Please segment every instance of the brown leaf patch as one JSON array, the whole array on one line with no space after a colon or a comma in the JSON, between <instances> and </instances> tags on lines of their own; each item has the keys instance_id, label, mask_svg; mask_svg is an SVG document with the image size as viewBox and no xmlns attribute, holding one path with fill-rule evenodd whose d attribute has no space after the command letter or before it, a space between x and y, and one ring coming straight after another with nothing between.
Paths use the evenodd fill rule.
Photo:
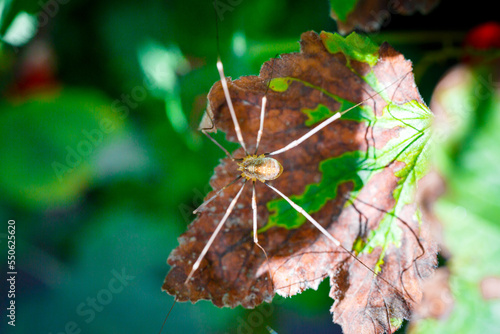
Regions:
<instances>
[{"instance_id":1,"label":"brown leaf patch","mask_svg":"<svg viewBox=\"0 0 500 334\"><path fill-rule=\"evenodd\" d=\"M402 15L412 15L417 12L421 14L427 14L438 5L439 0L422 0L418 1L412 0L358 0L353 10L349 13L344 21L339 20L337 13L333 10L331 12L331 17L337 21L338 31L343 34L347 34L355 29L359 29L366 32L371 32L378 31L386 21L390 20L391 15L397 14Z\"/></svg>"},{"instance_id":2,"label":"brown leaf patch","mask_svg":"<svg viewBox=\"0 0 500 334\"><path fill-rule=\"evenodd\" d=\"M191 280L184 284L192 266L241 185L232 185L202 211L179 240L179 246L169 255L168 264L172 267L162 288L182 301L207 299L219 306L252 308L265 301L270 303L275 293L288 297L309 288L316 289L321 281L329 275L332 287L330 296L336 300L332 308L334 321L342 325L346 333L365 333L392 331L389 318L408 318L412 307L421 299L421 280L431 272L435 262L435 248L415 217L416 205L406 205L394 221L403 231L400 247L390 246L386 249L381 275L376 276L347 253L333 244L308 222L295 229L273 227L258 235L260 244L266 251L270 261L252 241L251 184L247 184L234 210ZM373 71L388 96L398 104L413 100L422 101L410 72L412 64L387 44L380 46L378 63L371 68L348 59L341 53L329 54L316 32L306 32L302 36L300 53L287 54L264 63L259 76L244 77L228 83L231 96L247 147L253 154L259 122L261 100L267 90L268 105L259 153L276 151L311 130L305 123L307 116L300 110L316 108L319 103L333 110L339 109L339 103L332 95L357 103L374 96L365 103L379 116L383 115L387 102L359 76L359 72ZM366 151L369 146L382 147L390 140L399 136L401 128L373 128L366 122L342 119L333 123L297 147L277 156L284 169L283 174L271 184L288 196L302 194L309 184L320 182L322 175L319 166L322 161L352 151ZM352 249L355 239L366 237L395 205L393 193L400 180L394 174L405 165L395 161L376 174L363 188L355 200L351 200L352 181L343 183L337 189L337 196L312 216L348 249ZM209 108L218 129L226 133L229 140L236 141L236 135L219 81L213 86L209 96ZM214 189L219 189L237 177L236 164L229 159L223 159L209 182ZM279 196L264 185L256 183L259 229L266 225L269 215L266 204ZM296 78L285 92L276 92L266 88L271 78ZM374 268L382 251L377 247L373 252L360 255L359 259L370 268ZM232 154L238 158L245 155L241 148Z\"/></svg>"}]
</instances>

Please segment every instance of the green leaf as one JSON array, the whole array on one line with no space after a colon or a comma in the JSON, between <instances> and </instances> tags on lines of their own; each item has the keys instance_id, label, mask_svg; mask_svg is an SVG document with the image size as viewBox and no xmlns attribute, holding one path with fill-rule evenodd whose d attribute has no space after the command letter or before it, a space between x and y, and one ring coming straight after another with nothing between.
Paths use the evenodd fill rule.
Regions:
<instances>
[{"instance_id":1,"label":"green leaf","mask_svg":"<svg viewBox=\"0 0 500 334\"><path fill-rule=\"evenodd\" d=\"M404 167L394 174L398 177L398 184L393 193L395 204L394 208L382 219L378 228L372 231L368 239L366 251L371 252L376 246L381 246L384 251L391 242L399 248L402 231L394 222L405 205L413 203L418 181L427 173L429 166L429 152L431 135L430 126L432 115L427 107L414 100L402 106L388 106L386 116L379 119L376 125L390 127L399 122L401 127L408 131L401 131L399 137L391 141L381 150L377 150L373 165L374 170L382 168L390 163L399 162L404 163ZM380 259L384 258L382 253Z\"/></svg>"},{"instance_id":2,"label":"green leaf","mask_svg":"<svg viewBox=\"0 0 500 334\"><path fill-rule=\"evenodd\" d=\"M320 35L327 50L332 54L340 52L344 54L347 58L362 62L365 62L372 66L376 64L378 60L378 51L379 47L367 37L354 33L349 34L346 38L336 33L334 34L322 32Z\"/></svg>"}]
</instances>

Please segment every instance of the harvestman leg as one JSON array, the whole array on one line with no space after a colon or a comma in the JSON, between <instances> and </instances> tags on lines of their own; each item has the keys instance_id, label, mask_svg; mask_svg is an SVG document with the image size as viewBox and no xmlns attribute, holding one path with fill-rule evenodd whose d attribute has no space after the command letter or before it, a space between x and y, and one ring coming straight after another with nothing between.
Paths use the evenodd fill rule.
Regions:
<instances>
[{"instance_id":1,"label":"harvestman leg","mask_svg":"<svg viewBox=\"0 0 500 334\"><path fill-rule=\"evenodd\" d=\"M258 147L262 136L264 120L265 110L267 99L265 95L262 99L261 113L260 118L260 126L257 137L256 147L255 154L257 153ZM242 176L240 175L232 181L220 189L210 198L201 204L197 209L193 211L193 215L197 213L204 207L214 199L225 189L239 180ZM212 137L205 131L208 129L202 129L202 132L209 138L219 147L223 150L230 159L234 161L237 160L221 145ZM214 124L210 116L211 123ZM254 192L255 193L255 188Z\"/></svg>"},{"instance_id":2,"label":"harvestman leg","mask_svg":"<svg viewBox=\"0 0 500 334\"><path fill-rule=\"evenodd\" d=\"M334 237L325 229L312 217L303 209L295 203L289 198L274 187L267 183L263 183L274 191L289 203L294 209L300 213L310 222L323 234L331 241L337 246L341 248L346 252L364 267L376 276L386 283L396 291L399 293L399 290L395 286L379 275L355 256L353 253L346 248ZM409 294L408 293L409 299L413 300Z\"/></svg>"},{"instance_id":3,"label":"harvestman leg","mask_svg":"<svg viewBox=\"0 0 500 334\"><path fill-rule=\"evenodd\" d=\"M226 154L228 158L229 158L233 161L237 160L231 155L227 149L226 149L212 137L209 135L207 130L211 130L216 129L214 121L210 115L210 113L206 112L206 117L207 115L209 119L211 124L211 127L207 127L203 128L200 129L202 133L206 136L216 145Z\"/></svg>"},{"instance_id":4,"label":"harvestman leg","mask_svg":"<svg viewBox=\"0 0 500 334\"><path fill-rule=\"evenodd\" d=\"M255 185L256 181L253 181L252 205L253 219L253 240L256 245L263 251L266 257L267 258L268 258L267 253L263 247L259 244L258 240L258 236L257 232L258 228L257 219L257 209L256 198Z\"/></svg>"},{"instance_id":5,"label":"harvestman leg","mask_svg":"<svg viewBox=\"0 0 500 334\"><path fill-rule=\"evenodd\" d=\"M239 124L235 112L229 92L228 87L227 81L223 71L223 66L219 56L217 62L217 66L221 80L221 82L230 113L234 124L235 130L238 140L245 151L246 155L249 155L248 151L245 144Z\"/></svg>"},{"instance_id":6,"label":"harvestman leg","mask_svg":"<svg viewBox=\"0 0 500 334\"><path fill-rule=\"evenodd\" d=\"M235 197L230 204L224 216L213 233L193 266L189 275L185 282L185 285L187 283L198 268L200 264L216 237L222 227L232 211L237 201L243 190L247 180L245 180L243 185ZM241 131L229 93L227 81L224 75L222 61L221 63L220 57L217 62L217 66L220 76L223 89L228 106L234 125L236 134L241 145L245 151L246 155L249 155L245 145ZM255 181L253 181L253 196L252 201L254 229L254 241L260 249L264 250L258 243L256 227L257 229L257 215L255 193ZM239 176L222 188L217 191L213 196L199 206L193 213L195 214L199 211L219 195L222 191L243 177ZM267 99L264 95L262 102L260 125L256 146L258 147L263 130L263 126L265 106ZM228 151L206 132L206 128L201 131L213 142L226 153L229 158L234 161L236 160ZM213 121L210 117L213 126L214 125Z\"/></svg>"},{"instance_id":7,"label":"harvestman leg","mask_svg":"<svg viewBox=\"0 0 500 334\"><path fill-rule=\"evenodd\" d=\"M213 142L222 150L223 150L226 155L233 161L237 160L219 143L212 137L207 133L206 129L201 129L202 133L205 135Z\"/></svg>"},{"instance_id":8,"label":"harvestman leg","mask_svg":"<svg viewBox=\"0 0 500 334\"><path fill-rule=\"evenodd\" d=\"M264 119L265 115L265 110L267 102L267 98L265 95L262 99L261 107L260 122L259 131L258 131L256 144L255 153L253 154L257 154L258 149L263 132Z\"/></svg>"},{"instance_id":9,"label":"harvestman leg","mask_svg":"<svg viewBox=\"0 0 500 334\"><path fill-rule=\"evenodd\" d=\"M255 184L256 182L254 178L253 182L252 197L253 224L253 240L256 245L262 250L267 258L267 253L261 245L259 245L257 232L258 228L257 219L257 208L256 199ZM255 154L257 154L258 149L262 135L263 131L264 121L265 115L265 111L267 100L266 95L262 99L261 108L260 121L259 130L257 136Z\"/></svg>"},{"instance_id":10,"label":"harvestman leg","mask_svg":"<svg viewBox=\"0 0 500 334\"><path fill-rule=\"evenodd\" d=\"M282 193L277 189L271 185L267 183L263 183L266 185L274 191L289 203L294 209L300 213L316 227L322 233L337 246L344 248L339 241L335 238L325 229L313 218L302 208L285 195Z\"/></svg>"},{"instance_id":11,"label":"harvestman leg","mask_svg":"<svg viewBox=\"0 0 500 334\"><path fill-rule=\"evenodd\" d=\"M324 235L337 246L341 248L353 257L358 262L376 276L378 277L399 293L399 290L392 284L382 277L356 257L353 253L346 248L302 208L277 189L267 183L263 183L266 185L288 202L294 209L300 213L320 231ZM275 151L265 154L268 156L276 155L287 151L299 145L322 129L341 117L342 115L355 108L361 105L368 100L379 94L401 80L399 79L375 94L355 105L341 112L335 114L296 140L293 141L284 147ZM412 301L414 299L408 294L407 294ZM403 79L407 76L405 75Z\"/></svg>"},{"instance_id":12,"label":"harvestman leg","mask_svg":"<svg viewBox=\"0 0 500 334\"><path fill-rule=\"evenodd\" d=\"M248 156L248 153L244 142L239 124L234 109L229 93L227 81L224 74L223 70L223 66L219 57L217 61L217 66L219 73L224 93L228 106L232 119L238 139L241 145L244 149ZM207 128L201 129L202 133L204 134L215 144L233 161L237 160L225 148L212 137L208 134L206 130L215 128L214 122L208 112L207 114L212 124L212 128ZM238 176L238 177L222 188L217 191L211 198L201 204L197 209L193 211L194 215L214 199L225 189L239 180L242 176Z\"/></svg>"},{"instance_id":13,"label":"harvestman leg","mask_svg":"<svg viewBox=\"0 0 500 334\"><path fill-rule=\"evenodd\" d=\"M232 181L220 189L210 198L201 204L197 209L193 211L193 214L196 214L209 203L214 199L224 190L242 178L241 174L240 176L237 177Z\"/></svg>"},{"instance_id":14,"label":"harvestman leg","mask_svg":"<svg viewBox=\"0 0 500 334\"><path fill-rule=\"evenodd\" d=\"M231 202L226 211L223 217L212 234L193 266L190 273L186 279L185 284L189 281L194 273L198 268L201 262L208 251L213 242L225 223L237 202L246 184L246 179L243 184L239 191Z\"/></svg>"},{"instance_id":15,"label":"harvestman leg","mask_svg":"<svg viewBox=\"0 0 500 334\"><path fill-rule=\"evenodd\" d=\"M324 121L304 135L298 139L291 142L291 143L284 147L280 149L273 152L266 154L269 156L276 155L287 151L297 146L316 133L325 127L341 117L342 113L338 112L326 120ZM364 103L364 101L350 108L345 111L346 112Z\"/></svg>"},{"instance_id":16,"label":"harvestman leg","mask_svg":"<svg viewBox=\"0 0 500 334\"><path fill-rule=\"evenodd\" d=\"M292 201L288 197L272 186L264 182L265 184L283 198L296 210L300 213L316 227L324 235L337 246L341 248L349 254L358 262L375 275L378 276L375 272L355 256L352 252L347 249L303 209ZM267 154L267 156L276 155L287 151L299 145L306 140L322 129L341 117L342 115L364 103L369 99L376 95L376 93L367 99L349 108L342 112L337 113L321 123L313 129L298 139L292 142L283 148ZM190 279L198 267L225 222L232 211L246 183L244 183L240 190L229 206L223 218L202 251L194 265L185 283ZM227 81L224 76L222 64L219 59L217 64L224 92L232 118L237 136L240 143L244 149L247 155L249 155L243 140L242 134L237 120L228 89ZM252 207L253 217L254 243L265 252L258 242L257 229L257 211L255 189L255 181L253 181ZM268 102L265 95L262 100L259 131L257 136L257 140L255 153L257 153L258 147L262 136L266 102ZM195 212L199 210L218 195L223 190L237 181L242 176L240 176L221 189L213 196L199 207ZM235 160L226 150L209 135L204 133L233 160ZM400 291L382 277L379 277L396 291ZM393 85L396 81L379 92L377 94Z\"/></svg>"},{"instance_id":17,"label":"harvestman leg","mask_svg":"<svg viewBox=\"0 0 500 334\"><path fill-rule=\"evenodd\" d=\"M408 72L405 76L395 81L383 89L370 96L366 99L351 107L341 112L338 112L327 119L308 132L298 139L293 141L284 147L275 151L266 154L266 156L271 156L280 154L289 150L299 145L306 140L318 132L322 129L341 117L344 114L357 107L361 105L373 97L378 95L400 81L405 79L407 75L412 72Z\"/></svg>"}]
</instances>

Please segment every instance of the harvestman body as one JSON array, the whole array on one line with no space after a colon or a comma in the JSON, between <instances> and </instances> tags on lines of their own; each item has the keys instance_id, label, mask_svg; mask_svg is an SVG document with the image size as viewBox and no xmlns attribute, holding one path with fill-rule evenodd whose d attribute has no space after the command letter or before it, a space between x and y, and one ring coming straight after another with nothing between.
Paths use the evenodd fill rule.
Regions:
<instances>
[{"instance_id":1,"label":"harvestman body","mask_svg":"<svg viewBox=\"0 0 500 334\"><path fill-rule=\"evenodd\" d=\"M223 217L210 237L202 251L193 265L191 270L185 282L185 285L191 279L231 213L239 198L248 180L252 182L253 242L267 255L265 251L258 242L257 231L257 210L255 186L257 180L261 182L271 189L284 199L296 210L300 213L334 244L346 252L373 274L378 276L375 272L355 256L351 251L347 249L312 217L307 212L285 195L267 182L276 179L281 175L283 168L280 162L276 159L271 157L287 151L297 146L339 118L345 113L359 106L374 96L371 96L365 100L341 112L336 113L299 138L293 141L284 147L273 152L257 155L259 145L263 131L267 96L262 97L259 130L257 136L255 154L250 154L247 150L231 99L226 78L224 74L222 62L219 57L217 62L217 66L224 94L233 123L237 138L246 155L243 159L236 159L221 145L212 137L207 133L216 126L208 113L207 114L212 124L211 128L202 128L201 131L220 148L221 148L230 159L238 164L238 170L241 174L228 184L221 188L216 193L193 212L195 214L219 195L223 190L237 182L238 180L243 179L243 184L229 205ZM399 293L399 290L381 276L380 278ZM397 81L384 88L384 90L388 88L399 81Z\"/></svg>"}]
</instances>

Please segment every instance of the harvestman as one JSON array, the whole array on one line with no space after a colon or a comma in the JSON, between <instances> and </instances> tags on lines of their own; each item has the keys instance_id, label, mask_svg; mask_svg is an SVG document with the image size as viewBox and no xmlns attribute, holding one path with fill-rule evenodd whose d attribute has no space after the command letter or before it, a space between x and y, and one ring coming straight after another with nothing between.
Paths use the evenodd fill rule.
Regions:
<instances>
[{"instance_id":1,"label":"harvestman","mask_svg":"<svg viewBox=\"0 0 500 334\"><path fill-rule=\"evenodd\" d=\"M225 153L230 159L238 164L241 174L232 181L220 189L211 197L199 206L193 213L197 213L228 187L243 179L243 184L227 208L224 215L195 262L186 280L185 285L191 279L220 231L231 213L245 187L247 181L252 181L253 242L267 255L262 246L258 243L257 230L257 210L255 186L257 179L275 192L290 204L294 209L300 213L336 246L341 248L372 273L380 278L400 294L399 290L356 257L353 253L346 248L311 216L303 209L284 194L266 182L276 179L281 175L283 168L279 161L271 157L278 155L296 147L333 122L349 111L361 105L378 94L400 81L400 79L355 105L341 112L336 113L299 138L282 148L269 153L257 155L260 141L263 133L265 113L267 99L266 95L262 98L259 129L257 135L255 152L251 155L247 149L229 92L227 80L224 74L222 62L219 57L216 63L225 97L235 130L237 138L246 155L244 158L235 158L219 143L209 135L207 131L215 126L211 117L207 112L213 127L200 130ZM408 294L409 299L413 300Z\"/></svg>"}]
</instances>

